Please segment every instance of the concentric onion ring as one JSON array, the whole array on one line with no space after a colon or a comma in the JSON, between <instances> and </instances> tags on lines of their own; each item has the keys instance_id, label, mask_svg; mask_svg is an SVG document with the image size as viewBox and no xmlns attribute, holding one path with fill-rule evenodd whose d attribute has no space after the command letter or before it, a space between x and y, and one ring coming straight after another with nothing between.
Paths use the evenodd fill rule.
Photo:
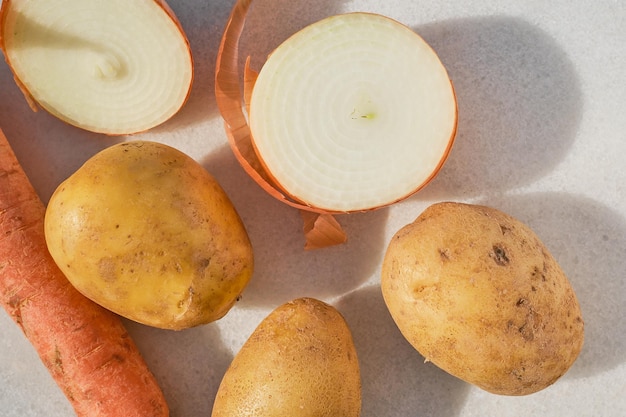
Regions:
<instances>
[{"instance_id":1,"label":"concentric onion ring","mask_svg":"<svg viewBox=\"0 0 626 417\"><path fill-rule=\"evenodd\" d=\"M433 50L416 34L408 28L388 18L376 14L351 13L327 18L309 26L292 36L271 54L261 70L254 86L250 106L250 127L255 149L267 172L286 193L305 204L326 210L347 212L366 210L396 202L423 187L435 175L447 155L456 129L456 101L448 75Z\"/></svg>"},{"instance_id":2,"label":"concentric onion ring","mask_svg":"<svg viewBox=\"0 0 626 417\"><path fill-rule=\"evenodd\" d=\"M65 122L87 130L114 135L135 133L149 129L169 119L183 106L189 94L193 77L193 62L188 42L180 24L169 7L161 0L148 1L138 0L5 0L1 15L2 29L0 45L19 85L30 100Z\"/></svg>"},{"instance_id":3,"label":"concentric onion ring","mask_svg":"<svg viewBox=\"0 0 626 417\"><path fill-rule=\"evenodd\" d=\"M246 61L243 90L245 103L242 103L238 66L238 45L251 0L239 0L235 4L223 35L216 67L216 97L232 150L245 171L268 193L283 202L302 211L308 248L323 247L344 242L347 238L332 215L374 209L395 203L418 191L435 177L449 154L456 134L457 118L456 96L447 72L435 53L424 40L404 25L383 16L369 13L350 13L326 18L300 31L276 48L258 73L249 68L250 58Z\"/></svg>"}]
</instances>

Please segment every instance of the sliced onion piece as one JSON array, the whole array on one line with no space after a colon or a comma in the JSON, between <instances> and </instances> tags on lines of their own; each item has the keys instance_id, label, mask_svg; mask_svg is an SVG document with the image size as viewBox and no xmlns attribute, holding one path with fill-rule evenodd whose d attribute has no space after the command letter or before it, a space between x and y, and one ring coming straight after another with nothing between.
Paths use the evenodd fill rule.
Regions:
<instances>
[{"instance_id":1,"label":"sliced onion piece","mask_svg":"<svg viewBox=\"0 0 626 417\"><path fill-rule=\"evenodd\" d=\"M135 133L147 130L168 120L182 107L188 98L193 78L193 64L189 44L181 25L170 8L161 0L4 0L1 12L2 31L0 45L20 87L31 103L35 103L65 122L87 130L114 135Z\"/></svg>"},{"instance_id":2,"label":"sliced onion piece","mask_svg":"<svg viewBox=\"0 0 626 417\"><path fill-rule=\"evenodd\" d=\"M223 34L216 62L215 90L217 103L225 123L225 131L234 154L245 171L270 195L302 212L306 240L305 249L321 248L345 242L347 238L334 214L374 209L402 200L425 186L438 172L450 151L456 133L457 117L456 96L445 69L432 49L417 35L404 25L379 15L359 13L334 16L316 23L291 37L272 53L259 74L249 67L250 57L246 60L243 84L239 77L239 42L252 0L239 0L235 3ZM338 52L352 59L326 59L325 54ZM272 91L278 84L285 96ZM300 89L302 97L291 92L290 88ZM313 179L313 186L310 191L300 184L310 184ZM280 103L286 96L292 101Z\"/></svg>"},{"instance_id":3,"label":"sliced onion piece","mask_svg":"<svg viewBox=\"0 0 626 417\"><path fill-rule=\"evenodd\" d=\"M365 13L352 13L326 18L307 27L289 38L271 54L261 69L253 89L250 104L250 126L254 148L262 164L276 184L296 200L324 210L345 212L367 210L396 202L419 190L434 177L448 155L455 135L457 116L455 95L446 70L435 53L420 36L402 24L383 16Z\"/></svg>"}]
</instances>

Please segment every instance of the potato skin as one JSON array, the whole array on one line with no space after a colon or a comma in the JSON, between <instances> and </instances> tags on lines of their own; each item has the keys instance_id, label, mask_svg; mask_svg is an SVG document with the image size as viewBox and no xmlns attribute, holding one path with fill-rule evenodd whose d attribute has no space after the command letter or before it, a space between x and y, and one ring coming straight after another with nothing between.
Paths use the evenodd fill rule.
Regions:
<instances>
[{"instance_id":1,"label":"potato skin","mask_svg":"<svg viewBox=\"0 0 626 417\"><path fill-rule=\"evenodd\" d=\"M282 417L286 416L303 417L359 417L361 406L361 384L358 360L350 331L342 316L334 307L313 298L300 298L278 307L263 320L238 352L224 376L217 393L211 417Z\"/></svg>"},{"instance_id":2,"label":"potato skin","mask_svg":"<svg viewBox=\"0 0 626 417\"><path fill-rule=\"evenodd\" d=\"M584 327L580 307L570 283L555 260L532 230L511 216L489 207L449 202L431 205L412 223L399 230L390 242L383 261L381 283L383 297L394 320L405 338L429 361L451 374L492 393L506 395L527 395L545 388L553 383L570 368L582 348Z\"/></svg>"},{"instance_id":3,"label":"potato skin","mask_svg":"<svg viewBox=\"0 0 626 417\"><path fill-rule=\"evenodd\" d=\"M45 224L46 239L50 253L73 285L87 297L126 318L155 327L170 329L183 329L219 319L228 311L246 286L253 272L253 252L247 233L234 207L216 180L192 158L173 148L159 143L143 141L132 141L114 145L95 155L58 187L51 198L46 211Z\"/></svg>"}]
</instances>

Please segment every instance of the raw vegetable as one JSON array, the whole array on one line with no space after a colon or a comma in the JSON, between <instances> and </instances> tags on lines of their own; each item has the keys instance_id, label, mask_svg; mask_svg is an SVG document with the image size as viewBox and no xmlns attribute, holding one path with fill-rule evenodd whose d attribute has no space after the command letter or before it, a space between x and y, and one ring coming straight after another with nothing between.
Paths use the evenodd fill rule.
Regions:
<instances>
[{"instance_id":1,"label":"raw vegetable","mask_svg":"<svg viewBox=\"0 0 626 417\"><path fill-rule=\"evenodd\" d=\"M211 417L281 417L285 416L304 417L358 417L361 409L361 384L358 360L350 331L344 319L334 307L313 298L300 298L279 306L263 320L234 358L219 387Z\"/></svg>"},{"instance_id":2,"label":"raw vegetable","mask_svg":"<svg viewBox=\"0 0 626 417\"><path fill-rule=\"evenodd\" d=\"M168 120L183 106L189 94L193 77L193 63L188 41L179 22L172 11L163 0L5 0L0 11L0 46L17 82L35 111L39 106L66 122L87 130L114 135L135 133L149 129Z\"/></svg>"},{"instance_id":3,"label":"raw vegetable","mask_svg":"<svg viewBox=\"0 0 626 417\"><path fill-rule=\"evenodd\" d=\"M219 319L228 312L248 283L254 269L252 248L243 224L231 202L216 180L197 162L183 153L167 145L145 141L131 141L112 146L95 155L57 188L48 204L45 223L46 238L50 252L61 269L76 288L97 303L129 319L152 326L170 329L183 329Z\"/></svg>"},{"instance_id":4,"label":"raw vegetable","mask_svg":"<svg viewBox=\"0 0 626 417\"><path fill-rule=\"evenodd\" d=\"M457 120L456 97L446 71L435 53L422 38L402 24L383 16L367 13L352 13L329 17L307 27L293 35L272 52L258 74L246 62L244 78L244 103L241 98L238 74L238 42L251 0L236 3L225 31L217 60L216 95L232 148L245 170L271 195L299 209L320 214L331 214L369 210L394 203L415 193L435 177L446 159L455 137ZM311 246L318 247L342 242L346 239L332 232L339 239L313 242ZM340 229L339 224L331 224L332 229ZM243 112L244 104L249 118Z\"/></svg>"},{"instance_id":5,"label":"raw vegetable","mask_svg":"<svg viewBox=\"0 0 626 417\"><path fill-rule=\"evenodd\" d=\"M167 416L169 411L161 390L119 318L86 298L73 288L49 255L44 238L44 207L19 164L4 135L0 132L0 303L28 338L52 376L69 400L79 417L150 417Z\"/></svg>"},{"instance_id":6,"label":"raw vegetable","mask_svg":"<svg viewBox=\"0 0 626 417\"><path fill-rule=\"evenodd\" d=\"M584 326L580 308L574 290L557 262L537 236L529 227L501 211L483 206L447 202L431 205L412 223L399 230L390 243L383 262L381 287L385 301L393 318L404 336L425 358L446 371L489 392L506 395L527 395L548 387L567 371L580 353L584 337Z\"/></svg>"}]
</instances>

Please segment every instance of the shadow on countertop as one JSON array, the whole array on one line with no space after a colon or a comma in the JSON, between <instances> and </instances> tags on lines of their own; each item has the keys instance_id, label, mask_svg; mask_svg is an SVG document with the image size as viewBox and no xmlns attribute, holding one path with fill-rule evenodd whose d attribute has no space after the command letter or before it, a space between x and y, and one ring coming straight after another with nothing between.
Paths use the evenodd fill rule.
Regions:
<instances>
[{"instance_id":1,"label":"shadow on countertop","mask_svg":"<svg viewBox=\"0 0 626 417\"><path fill-rule=\"evenodd\" d=\"M225 145L211 153L201 163L215 177L229 196L243 221L251 240L255 256L254 274L238 305L242 307L275 307L294 298L308 296L326 300L337 297L358 287L373 275L380 266L385 249L384 232L389 210L385 208L363 213L343 214L336 217L349 237L345 244L309 251L304 249L303 223L299 211L273 198L246 174L235 158L230 148Z\"/></svg>"},{"instance_id":2,"label":"shadow on countertop","mask_svg":"<svg viewBox=\"0 0 626 417\"><path fill-rule=\"evenodd\" d=\"M222 379L233 358L233 354L223 343L218 326L214 323L178 331L157 329L124 319L125 325L139 348L146 362L156 378L170 408L170 416L210 416L216 394Z\"/></svg>"},{"instance_id":3,"label":"shadow on countertop","mask_svg":"<svg viewBox=\"0 0 626 417\"><path fill-rule=\"evenodd\" d=\"M468 18L434 23L414 28L436 51L447 70L456 90L459 112L457 137L449 158L437 178L417 197L429 199L462 199L501 193L533 182L548 174L564 159L574 142L584 105L578 76L572 62L558 43L547 33L521 18L502 16Z\"/></svg>"},{"instance_id":4,"label":"shadow on countertop","mask_svg":"<svg viewBox=\"0 0 626 417\"><path fill-rule=\"evenodd\" d=\"M459 415L470 388L468 384L446 373L431 363L425 363L424 359L402 336L388 311L383 299L380 286L374 285L361 288L343 297L335 304L346 320L351 330L359 359L362 383L362 417L429 416L451 417Z\"/></svg>"}]
</instances>

